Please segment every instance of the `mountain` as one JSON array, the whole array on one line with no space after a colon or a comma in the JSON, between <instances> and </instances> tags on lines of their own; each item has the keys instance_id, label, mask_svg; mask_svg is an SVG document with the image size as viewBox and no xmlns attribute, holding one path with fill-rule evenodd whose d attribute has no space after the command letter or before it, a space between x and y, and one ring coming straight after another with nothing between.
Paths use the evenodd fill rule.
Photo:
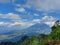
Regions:
<instances>
[{"instance_id":1,"label":"mountain","mask_svg":"<svg viewBox=\"0 0 60 45\"><path fill-rule=\"evenodd\" d=\"M16 29L19 31L14 31L6 33L7 37L8 38L3 38L5 37L1 38L3 40L0 40L2 42L16 42L20 40L20 39L26 35L29 36L42 34L49 34L51 32L51 28L47 25L43 23L38 23L36 24L31 26L25 29L21 30Z\"/></svg>"},{"instance_id":2,"label":"mountain","mask_svg":"<svg viewBox=\"0 0 60 45\"><path fill-rule=\"evenodd\" d=\"M38 23L36 24L31 26L26 29L22 30L24 31L28 34L32 35L33 34L49 34L51 32L51 28L47 25L43 23Z\"/></svg>"},{"instance_id":3,"label":"mountain","mask_svg":"<svg viewBox=\"0 0 60 45\"><path fill-rule=\"evenodd\" d=\"M37 24L31 26L27 28L17 32L19 34L20 34L21 31L21 35L20 35L17 36L12 39L11 39L14 43L14 41L18 41L19 39L20 38L21 38L26 35L29 36L36 35L43 34L47 35L50 34L51 30L51 28L47 25L43 23L39 24L41 23L37 23Z\"/></svg>"}]
</instances>

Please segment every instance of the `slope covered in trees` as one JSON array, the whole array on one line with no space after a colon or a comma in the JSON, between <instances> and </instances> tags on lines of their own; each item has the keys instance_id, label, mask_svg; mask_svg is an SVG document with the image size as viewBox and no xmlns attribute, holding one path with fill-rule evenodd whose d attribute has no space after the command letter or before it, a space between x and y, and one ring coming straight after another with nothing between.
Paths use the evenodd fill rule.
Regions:
<instances>
[{"instance_id":1,"label":"slope covered in trees","mask_svg":"<svg viewBox=\"0 0 60 45\"><path fill-rule=\"evenodd\" d=\"M40 45L40 42L47 36L43 34L39 34L41 35L34 35L30 36L23 41L20 45Z\"/></svg>"},{"instance_id":2,"label":"slope covered in trees","mask_svg":"<svg viewBox=\"0 0 60 45\"><path fill-rule=\"evenodd\" d=\"M52 26L52 31L50 35L48 35L46 39L42 40L41 45L60 45L60 21L56 21L53 27Z\"/></svg>"}]
</instances>

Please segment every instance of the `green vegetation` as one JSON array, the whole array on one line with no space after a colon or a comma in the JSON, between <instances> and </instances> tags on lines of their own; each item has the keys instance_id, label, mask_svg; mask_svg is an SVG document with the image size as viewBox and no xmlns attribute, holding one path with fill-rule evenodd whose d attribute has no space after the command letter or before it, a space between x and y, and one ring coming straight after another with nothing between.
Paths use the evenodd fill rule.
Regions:
<instances>
[{"instance_id":1,"label":"green vegetation","mask_svg":"<svg viewBox=\"0 0 60 45\"><path fill-rule=\"evenodd\" d=\"M60 45L60 25L58 23L57 26L54 25L52 28L52 30L51 34L47 36L47 39L46 37L43 41L42 39L41 45ZM57 23L59 22L54 23L56 24Z\"/></svg>"},{"instance_id":2,"label":"green vegetation","mask_svg":"<svg viewBox=\"0 0 60 45\"><path fill-rule=\"evenodd\" d=\"M30 36L23 41L20 45L40 45L40 42L47 36L43 34L39 34L41 35L34 35Z\"/></svg>"}]
</instances>

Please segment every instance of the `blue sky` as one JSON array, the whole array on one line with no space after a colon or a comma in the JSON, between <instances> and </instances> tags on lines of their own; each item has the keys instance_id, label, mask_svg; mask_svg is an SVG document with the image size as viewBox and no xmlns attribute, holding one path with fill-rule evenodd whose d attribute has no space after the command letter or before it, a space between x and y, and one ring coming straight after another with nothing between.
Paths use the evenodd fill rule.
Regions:
<instances>
[{"instance_id":1,"label":"blue sky","mask_svg":"<svg viewBox=\"0 0 60 45\"><path fill-rule=\"evenodd\" d=\"M0 0L0 33L9 32L10 31L14 31L18 29L20 29L18 30L24 29L33 25L37 23L44 23L51 27L53 26L56 20L60 20L60 0ZM2 38L2 40L9 37L9 35L3 35L5 34L1 35L0 34L0 38ZM18 34L14 34L12 35L16 35Z\"/></svg>"},{"instance_id":2,"label":"blue sky","mask_svg":"<svg viewBox=\"0 0 60 45\"><path fill-rule=\"evenodd\" d=\"M0 26L5 27L7 27L7 28L13 30L11 29L16 29L20 26L22 28L26 28L37 23L44 23L50 26L50 27L53 26L55 21L60 19L60 5L59 7L60 3L60 0L0 0ZM3 29L4 30L6 28ZM13 28L14 27L16 28Z\"/></svg>"}]
</instances>

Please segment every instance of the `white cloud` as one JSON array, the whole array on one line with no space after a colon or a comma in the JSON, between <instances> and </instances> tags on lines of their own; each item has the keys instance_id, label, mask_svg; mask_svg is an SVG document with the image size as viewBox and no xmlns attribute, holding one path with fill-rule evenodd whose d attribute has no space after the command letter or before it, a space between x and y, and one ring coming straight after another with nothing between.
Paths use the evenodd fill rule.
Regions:
<instances>
[{"instance_id":1,"label":"white cloud","mask_svg":"<svg viewBox=\"0 0 60 45\"><path fill-rule=\"evenodd\" d=\"M39 16L39 15L35 13L34 16Z\"/></svg>"},{"instance_id":2,"label":"white cloud","mask_svg":"<svg viewBox=\"0 0 60 45\"><path fill-rule=\"evenodd\" d=\"M33 19L33 21L31 22L36 23L44 23L50 26L50 27L54 25L54 24L57 19L51 16L48 16L46 15L40 19Z\"/></svg>"},{"instance_id":3,"label":"white cloud","mask_svg":"<svg viewBox=\"0 0 60 45\"><path fill-rule=\"evenodd\" d=\"M36 23L40 23L41 20L39 19L32 19L34 20L32 22Z\"/></svg>"},{"instance_id":4,"label":"white cloud","mask_svg":"<svg viewBox=\"0 0 60 45\"><path fill-rule=\"evenodd\" d=\"M57 19L51 16L45 16L42 18L42 22L43 22L51 27L51 25L52 27Z\"/></svg>"},{"instance_id":5,"label":"white cloud","mask_svg":"<svg viewBox=\"0 0 60 45\"><path fill-rule=\"evenodd\" d=\"M34 9L45 11L58 10L60 10L60 5L59 7L60 3L60 0L27 0L26 6L27 5Z\"/></svg>"},{"instance_id":6,"label":"white cloud","mask_svg":"<svg viewBox=\"0 0 60 45\"><path fill-rule=\"evenodd\" d=\"M18 23L21 19L22 18L18 15L13 13L10 13L6 14L0 14L0 18L7 18L12 20L13 21L17 21Z\"/></svg>"},{"instance_id":7,"label":"white cloud","mask_svg":"<svg viewBox=\"0 0 60 45\"><path fill-rule=\"evenodd\" d=\"M16 8L16 11L21 12L25 12L25 9L22 7L18 8Z\"/></svg>"},{"instance_id":8,"label":"white cloud","mask_svg":"<svg viewBox=\"0 0 60 45\"><path fill-rule=\"evenodd\" d=\"M23 29L28 27L32 25L33 25L33 23L27 22L23 22L25 21L21 22L16 22L12 23L7 27L11 27L9 28L13 27L17 28L16 27L20 28L19 27L22 29L23 27Z\"/></svg>"},{"instance_id":9,"label":"white cloud","mask_svg":"<svg viewBox=\"0 0 60 45\"><path fill-rule=\"evenodd\" d=\"M35 23L44 23L50 26L50 27L54 25L54 23L57 19L51 16L44 15L46 16L42 17L42 19L33 19L33 21L29 22L22 20L22 19L19 15L11 13L6 14L4 15L5 14L0 14L0 18L4 18L11 19L11 20L13 23L4 22L0 22L0 25L6 25L11 28L12 27L16 27L17 25L25 28L26 27L28 27L34 24Z\"/></svg>"},{"instance_id":10,"label":"white cloud","mask_svg":"<svg viewBox=\"0 0 60 45\"><path fill-rule=\"evenodd\" d=\"M9 23L8 22L4 23L6 22L0 22L0 26L8 25Z\"/></svg>"},{"instance_id":11,"label":"white cloud","mask_svg":"<svg viewBox=\"0 0 60 45\"><path fill-rule=\"evenodd\" d=\"M16 22L20 22L22 18L18 15L17 14L9 13L6 15L6 18L10 18L12 21Z\"/></svg>"},{"instance_id":12,"label":"white cloud","mask_svg":"<svg viewBox=\"0 0 60 45\"><path fill-rule=\"evenodd\" d=\"M47 15L43 17L42 20L47 21L45 20L50 21L54 21L54 19L56 19L51 16L47 16Z\"/></svg>"},{"instance_id":13,"label":"white cloud","mask_svg":"<svg viewBox=\"0 0 60 45\"><path fill-rule=\"evenodd\" d=\"M0 26L4 26L10 28L8 29L12 28L10 29L15 28L19 28L20 26L22 30L23 27L23 29L28 27L32 25L32 23L25 21L17 14L11 13L7 13L9 14L0 14L0 18L5 18L3 19L7 18L5 19L11 19L12 22L3 22L5 21L1 22L0 20Z\"/></svg>"},{"instance_id":14,"label":"white cloud","mask_svg":"<svg viewBox=\"0 0 60 45\"><path fill-rule=\"evenodd\" d=\"M48 22L43 22L46 24L50 26L50 27L54 25L55 21L52 22L52 21Z\"/></svg>"}]
</instances>

